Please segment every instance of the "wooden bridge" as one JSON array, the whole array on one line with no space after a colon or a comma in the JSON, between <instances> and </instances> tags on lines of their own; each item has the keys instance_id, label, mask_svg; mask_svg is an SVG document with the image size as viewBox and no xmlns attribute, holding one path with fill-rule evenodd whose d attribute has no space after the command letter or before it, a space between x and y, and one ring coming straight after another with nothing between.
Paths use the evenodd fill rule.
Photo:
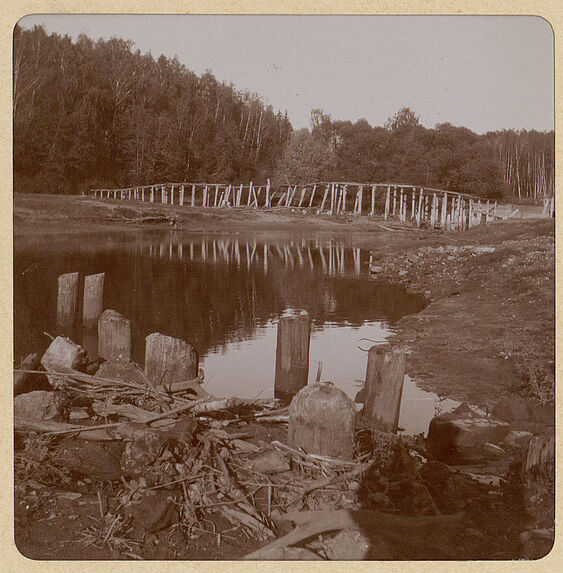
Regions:
<instances>
[{"instance_id":1,"label":"wooden bridge","mask_svg":"<svg viewBox=\"0 0 563 573\"><path fill-rule=\"evenodd\" d=\"M320 182L305 184L272 186L269 179L266 184L256 185L252 183L239 185L210 183L163 183L120 189L92 189L90 194L101 199L124 199L183 206L210 208L284 209L300 210L305 213L330 216L353 215L381 216L385 219L394 218L404 223L448 230L465 230L486 221L508 217L497 215L497 203L467 194L419 186L390 183Z\"/></svg>"}]
</instances>

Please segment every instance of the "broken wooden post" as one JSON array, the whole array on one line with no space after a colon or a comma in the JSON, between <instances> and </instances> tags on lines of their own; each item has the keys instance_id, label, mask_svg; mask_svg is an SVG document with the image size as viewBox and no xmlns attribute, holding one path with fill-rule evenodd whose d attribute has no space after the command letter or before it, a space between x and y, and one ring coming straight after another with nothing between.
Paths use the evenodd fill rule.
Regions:
<instances>
[{"instance_id":1,"label":"broken wooden post","mask_svg":"<svg viewBox=\"0 0 563 573\"><path fill-rule=\"evenodd\" d=\"M92 274L85 277L83 304L83 317L82 321L84 326L88 327L92 327L96 326L99 318L103 310L103 297L105 273Z\"/></svg>"},{"instance_id":2,"label":"broken wooden post","mask_svg":"<svg viewBox=\"0 0 563 573\"><path fill-rule=\"evenodd\" d=\"M79 272L62 274L58 278L57 320L58 326L71 326L76 323L77 313L78 292Z\"/></svg>"},{"instance_id":3,"label":"broken wooden post","mask_svg":"<svg viewBox=\"0 0 563 573\"><path fill-rule=\"evenodd\" d=\"M406 360L406 354L403 350L386 348L381 346L373 346L369 351L366 375L364 404L363 415L370 421L373 428L381 431L395 433L397 432Z\"/></svg>"},{"instance_id":4,"label":"broken wooden post","mask_svg":"<svg viewBox=\"0 0 563 573\"><path fill-rule=\"evenodd\" d=\"M356 411L354 403L342 390L335 388L331 382L322 382L305 387L296 394L291 403L289 409L288 441L291 446L301 448L307 453L328 456L345 460L353 459Z\"/></svg>"},{"instance_id":5,"label":"broken wooden post","mask_svg":"<svg viewBox=\"0 0 563 573\"><path fill-rule=\"evenodd\" d=\"M311 319L307 314L296 316L285 316L280 318L277 331L276 365L275 372L275 392L287 395L294 394L307 385L309 362L309 347Z\"/></svg>"},{"instance_id":6,"label":"broken wooden post","mask_svg":"<svg viewBox=\"0 0 563 573\"><path fill-rule=\"evenodd\" d=\"M196 378L199 370L199 355L193 347L183 340L175 338L157 332L146 336L145 369L146 376L156 384L167 384L175 382L180 382Z\"/></svg>"},{"instance_id":7,"label":"broken wooden post","mask_svg":"<svg viewBox=\"0 0 563 573\"><path fill-rule=\"evenodd\" d=\"M108 309L103 312L98 321L98 356L108 360L122 356L126 358L131 358L131 321L127 319L115 310Z\"/></svg>"}]
</instances>

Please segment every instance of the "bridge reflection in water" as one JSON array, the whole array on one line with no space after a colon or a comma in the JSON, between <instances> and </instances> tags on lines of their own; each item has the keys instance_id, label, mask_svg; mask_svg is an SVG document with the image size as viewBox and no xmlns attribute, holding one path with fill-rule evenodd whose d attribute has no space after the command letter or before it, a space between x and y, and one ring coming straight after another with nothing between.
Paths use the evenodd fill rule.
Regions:
<instances>
[{"instance_id":1,"label":"bridge reflection in water","mask_svg":"<svg viewBox=\"0 0 563 573\"><path fill-rule=\"evenodd\" d=\"M264 273L268 272L269 265L282 263L285 267L302 269L306 266L312 270L321 269L323 273L333 276L337 274L352 274L359 275L366 270L369 255L358 247L347 247L332 240L290 240L282 244L278 241L259 241L255 239L221 238L202 238L198 240L184 241L180 238L171 238L167 241L140 247L142 253L147 253L152 257L185 260L207 263L219 263L234 264L239 268L244 265L249 270L252 266L263 268Z\"/></svg>"}]
</instances>

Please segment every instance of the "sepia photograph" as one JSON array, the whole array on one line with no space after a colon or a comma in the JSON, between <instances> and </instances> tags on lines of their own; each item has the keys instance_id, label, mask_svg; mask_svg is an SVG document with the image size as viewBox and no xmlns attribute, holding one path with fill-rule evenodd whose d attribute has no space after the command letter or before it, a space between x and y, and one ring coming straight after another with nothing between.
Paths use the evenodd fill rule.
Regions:
<instances>
[{"instance_id":1,"label":"sepia photograph","mask_svg":"<svg viewBox=\"0 0 563 573\"><path fill-rule=\"evenodd\" d=\"M308 15L46 14L25 15L14 27L12 57L13 197L13 523L8 523L18 553L31 560L288 561L538 560L550 554L555 538L555 33L547 19L531 15Z\"/></svg>"}]
</instances>

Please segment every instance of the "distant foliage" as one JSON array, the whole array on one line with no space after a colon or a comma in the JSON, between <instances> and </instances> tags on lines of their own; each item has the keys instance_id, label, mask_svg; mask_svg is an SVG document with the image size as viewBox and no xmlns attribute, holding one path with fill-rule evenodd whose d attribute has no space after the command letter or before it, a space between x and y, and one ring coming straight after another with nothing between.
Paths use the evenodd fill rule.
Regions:
<instances>
[{"instance_id":1,"label":"distant foliage","mask_svg":"<svg viewBox=\"0 0 563 573\"><path fill-rule=\"evenodd\" d=\"M262 180L271 175L292 131L288 117L263 104L256 94L241 93L229 85L218 82L209 71L199 78L176 60L162 56L157 60L133 50L133 43L117 39L93 41L83 35L74 44L68 36L47 35L41 27L26 31L16 27L14 37L13 99L15 190L29 192L76 193L93 186L129 186L164 181L236 181Z\"/></svg>"},{"instance_id":2,"label":"distant foliage","mask_svg":"<svg viewBox=\"0 0 563 573\"><path fill-rule=\"evenodd\" d=\"M235 90L233 86L218 82L210 71L199 77L175 59L141 54L130 42L116 39L93 41L82 34L74 44L68 36L49 35L40 27L25 31L16 26L14 37L13 74L14 182L15 192L78 193L93 187L123 187L161 182L204 182L239 183L251 180L263 184L268 177L280 184L322 181L389 182L435 187L490 197L512 195L524 200L554 194L554 132L501 131L478 135L468 129L443 123L430 130L420 124L418 115L409 108L402 108L381 127L373 127L366 121L336 121L318 108L311 111L311 128L294 133L288 116L263 104L259 96Z\"/></svg>"},{"instance_id":3,"label":"distant foliage","mask_svg":"<svg viewBox=\"0 0 563 573\"><path fill-rule=\"evenodd\" d=\"M478 135L466 128L444 123L428 129L420 125L418 116L408 108L403 108L387 121L384 127L372 127L364 118L354 123L347 121L334 121L320 109L312 110L311 131L302 130L293 136L283 155L276 174L276 181L302 183L317 181L389 182L438 188L493 198L516 195L519 199L534 198L553 194L554 133L502 131Z\"/></svg>"}]
</instances>

